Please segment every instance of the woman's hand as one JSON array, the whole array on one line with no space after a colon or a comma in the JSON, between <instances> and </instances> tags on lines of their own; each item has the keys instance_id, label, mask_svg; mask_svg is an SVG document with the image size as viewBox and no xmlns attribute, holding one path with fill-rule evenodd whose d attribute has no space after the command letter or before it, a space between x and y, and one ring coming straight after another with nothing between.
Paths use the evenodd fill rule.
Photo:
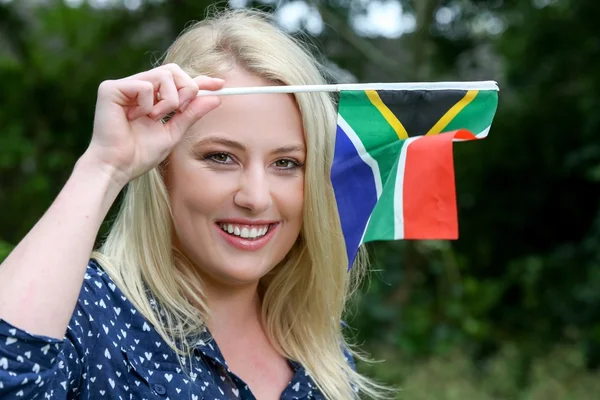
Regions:
<instances>
[{"instance_id":1,"label":"woman's hand","mask_svg":"<svg viewBox=\"0 0 600 400\"><path fill-rule=\"evenodd\" d=\"M111 178L123 185L151 169L164 160L190 127L203 116L220 104L220 99L216 96L196 97L198 89L217 90L223 86L223 80L201 76L193 79L175 64L169 64L122 79L106 81L99 86L92 139L88 149L84 155L90 161L111 174ZM166 124L161 119L174 111L174 115Z\"/></svg>"}]
</instances>

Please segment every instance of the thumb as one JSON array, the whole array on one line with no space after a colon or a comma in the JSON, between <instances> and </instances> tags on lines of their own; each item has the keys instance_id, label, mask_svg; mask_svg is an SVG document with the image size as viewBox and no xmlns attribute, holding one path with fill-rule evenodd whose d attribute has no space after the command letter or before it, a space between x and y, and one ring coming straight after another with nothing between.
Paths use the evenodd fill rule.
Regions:
<instances>
[{"instance_id":1,"label":"thumb","mask_svg":"<svg viewBox=\"0 0 600 400\"><path fill-rule=\"evenodd\" d=\"M169 121L171 135L177 143L192 125L205 115L217 107L221 104L221 99L217 96L203 96L194 98L183 111L175 114Z\"/></svg>"}]
</instances>

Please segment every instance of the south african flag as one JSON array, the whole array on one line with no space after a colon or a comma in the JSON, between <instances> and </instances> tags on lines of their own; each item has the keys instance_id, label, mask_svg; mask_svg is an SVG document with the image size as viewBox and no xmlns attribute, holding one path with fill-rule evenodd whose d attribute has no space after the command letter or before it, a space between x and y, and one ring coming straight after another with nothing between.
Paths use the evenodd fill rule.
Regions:
<instances>
[{"instance_id":1,"label":"south african flag","mask_svg":"<svg viewBox=\"0 0 600 400\"><path fill-rule=\"evenodd\" d=\"M340 85L340 92L335 152L331 175L349 259L352 264L360 244L378 240L419 239L458 239L457 209L452 148L453 142L478 139L487 136L498 105L498 88L495 82L485 82Z\"/></svg>"}]
</instances>

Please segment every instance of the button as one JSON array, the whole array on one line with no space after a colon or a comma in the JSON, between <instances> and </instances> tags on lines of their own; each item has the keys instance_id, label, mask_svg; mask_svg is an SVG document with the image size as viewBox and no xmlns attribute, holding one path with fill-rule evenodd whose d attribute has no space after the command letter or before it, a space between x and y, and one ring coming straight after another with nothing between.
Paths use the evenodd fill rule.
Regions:
<instances>
[{"instance_id":1,"label":"button","mask_svg":"<svg viewBox=\"0 0 600 400\"><path fill-rule=\"evenodd\" d=\"M166 388L161 384L154 384L153 386L154 390L157 394L162 395L166 394Z\"/></svg>"}]
</instances>

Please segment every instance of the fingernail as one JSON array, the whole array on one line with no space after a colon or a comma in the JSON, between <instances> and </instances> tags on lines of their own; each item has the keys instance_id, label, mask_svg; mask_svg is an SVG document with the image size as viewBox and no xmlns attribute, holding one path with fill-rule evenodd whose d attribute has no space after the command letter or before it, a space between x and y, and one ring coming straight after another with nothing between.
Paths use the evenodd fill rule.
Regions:
<instances>
[{"instance_id":1,"label":"fingernail","mask_svg":"<svg viewBox=\"0 0 600 400\"><path fill-rule=\"evenodd\" d=\"M188 106L190 102L190 100L189 100L187 101L186 101L181 105L179 110L181 111L179 112L184 112L185 110Z\"/></svg>"},{"instance_id":2,"label":"fingernail","mask_svg":"<svg viewBox=\"0 0 600 400\"><path fill-rule=\"evenodd\" d=\"M214 80L220 83L223 83L224 81L224 79L220 78L211 78Z\"/></svg>"}]
</instances>

